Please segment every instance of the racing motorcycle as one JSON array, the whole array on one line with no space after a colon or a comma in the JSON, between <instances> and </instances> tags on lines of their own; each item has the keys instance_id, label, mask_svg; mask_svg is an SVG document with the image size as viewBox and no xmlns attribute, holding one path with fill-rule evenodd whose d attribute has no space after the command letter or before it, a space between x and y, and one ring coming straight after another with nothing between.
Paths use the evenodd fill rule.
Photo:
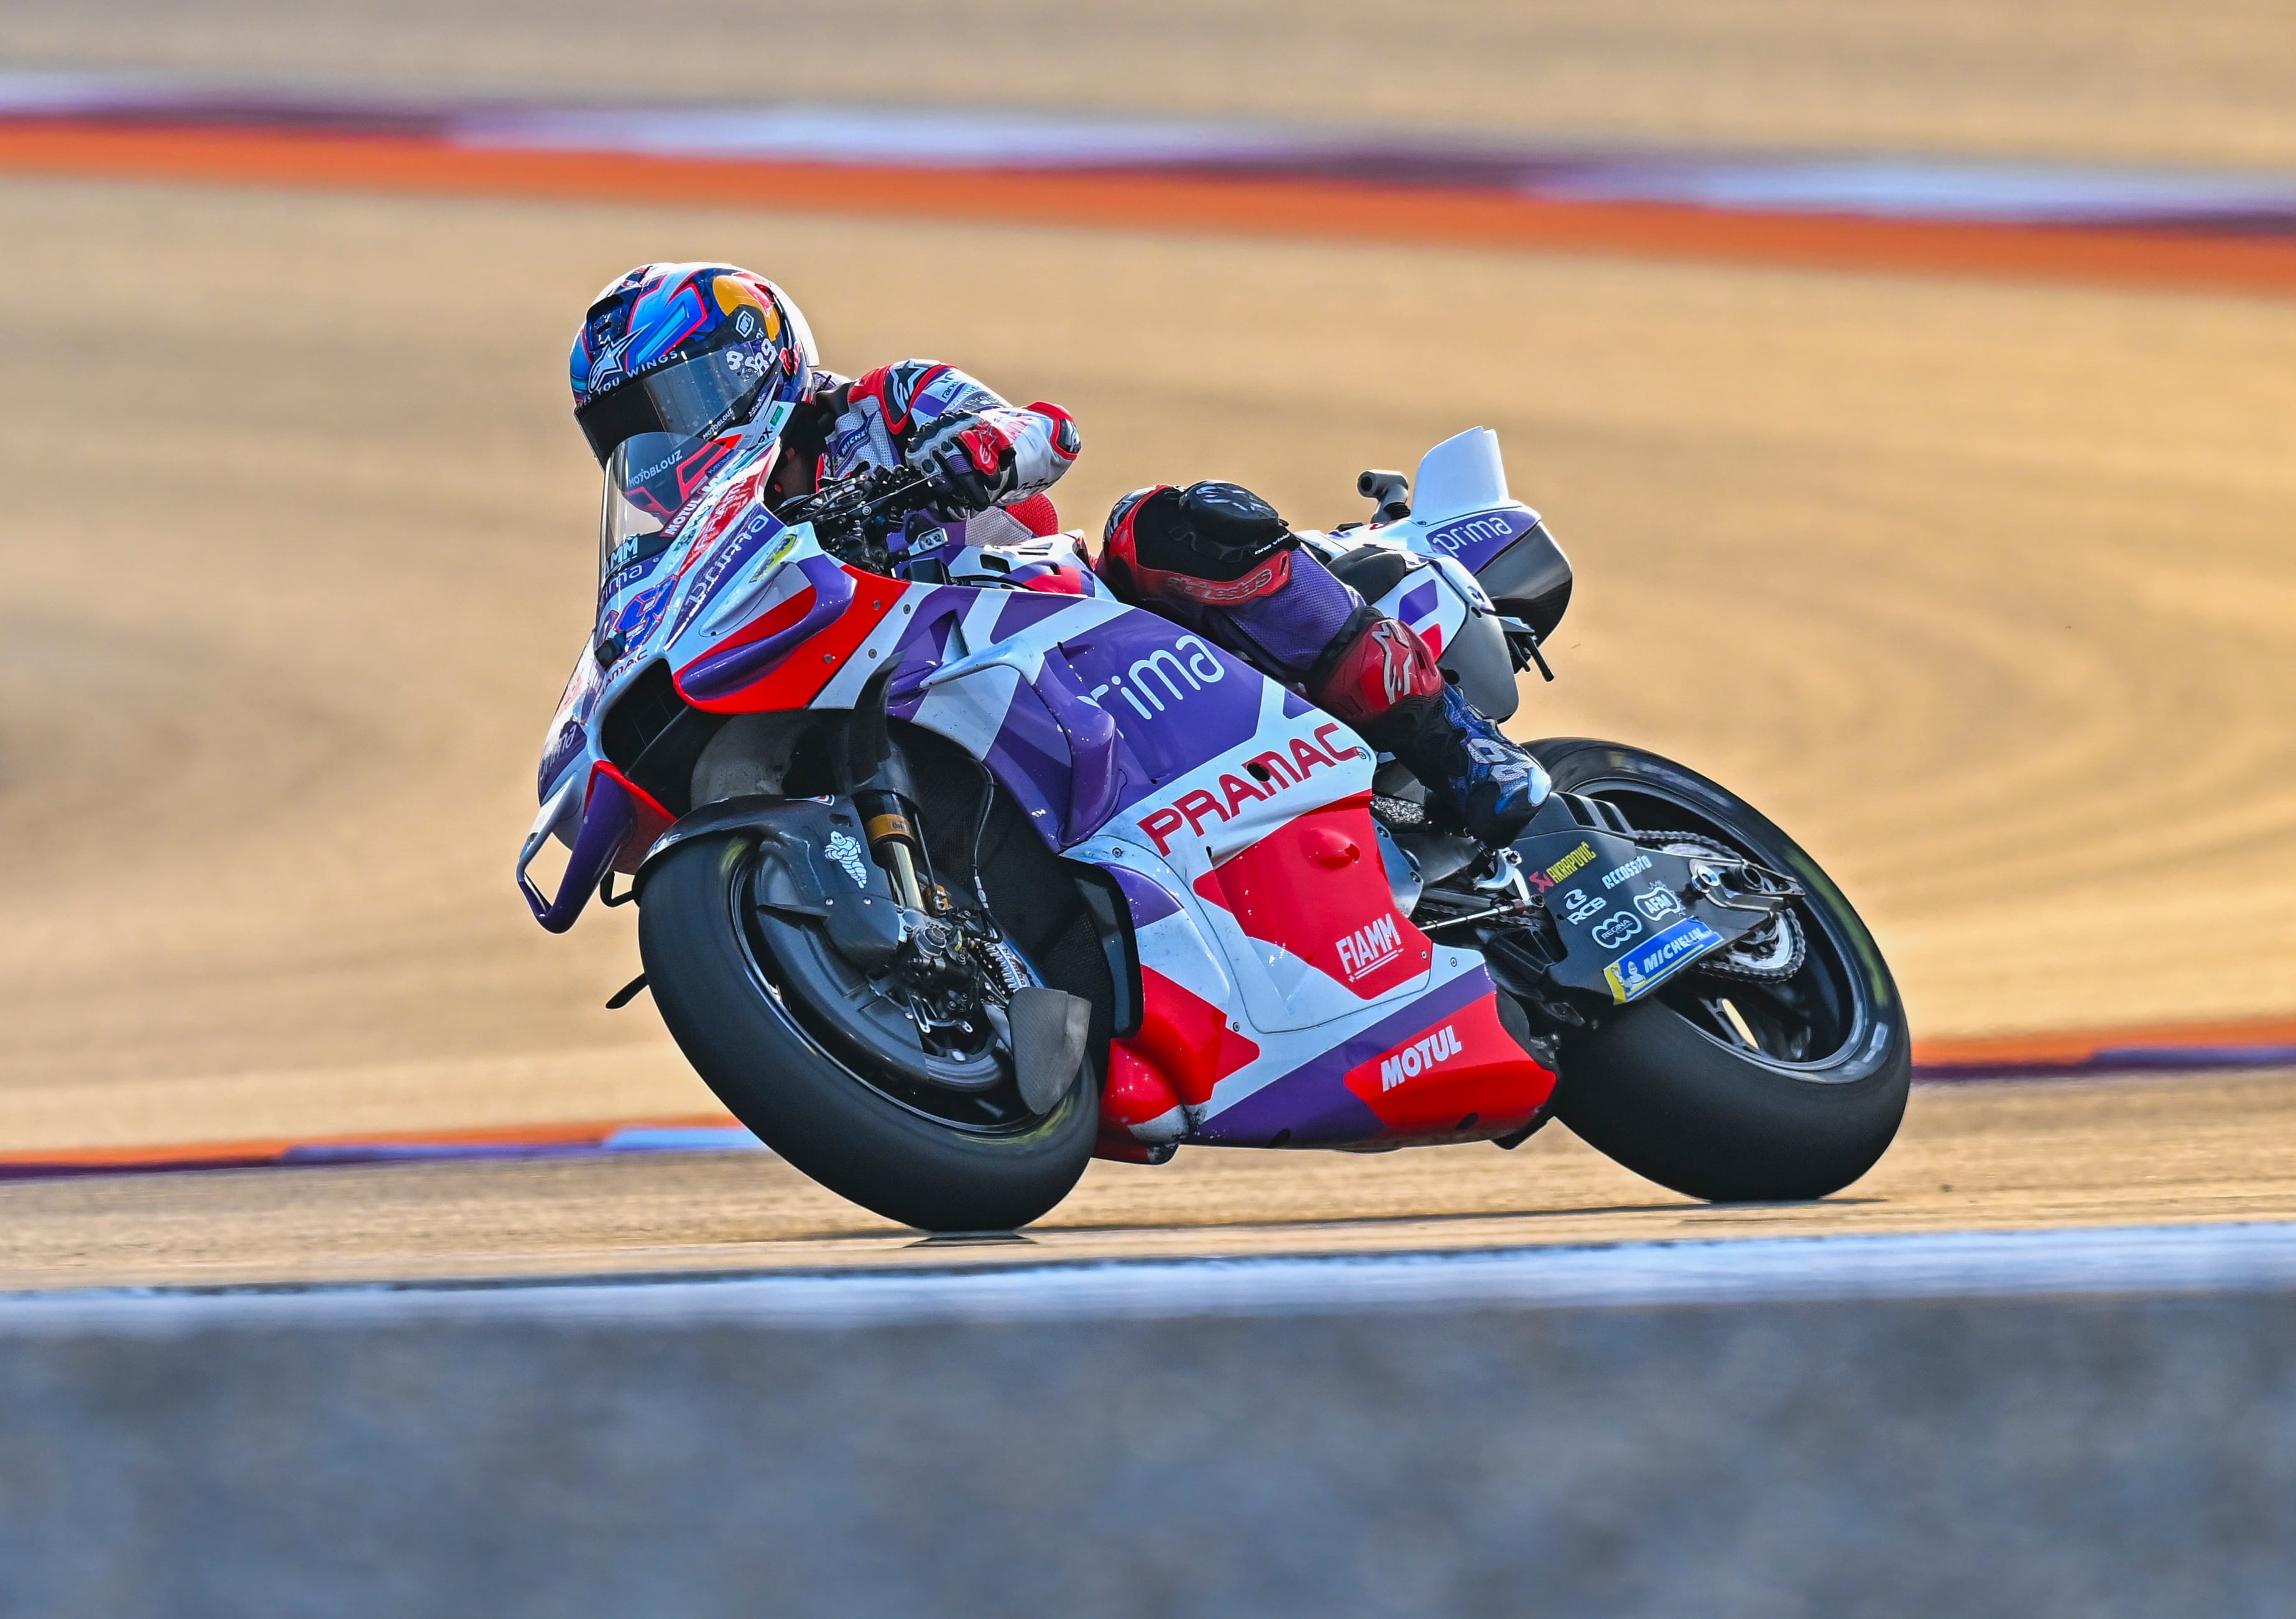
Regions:
<instances>
[{"instance_id":1,"label":"racing motorcycle","mask_svg":"<svg viewBox=\"0 0 2296 1619\"><path fill-rule=\"evenodd\" d=\"M885 1217L931 1231L1011 1230L1052 1210L1095 1157L1160 1164L1184 1145L1357 1150L1481 1140L1512 1149L1553 1118L1642 1176L1702 1200L1814 1199L1856 1180L1887 1148L1901 1119L1911 1070L1906 1013L1875 941L1835 885L1787 835L1734 794L1688 768L1628 745L1572 737L1529 742L1554 788L1511 847L1488 848L1447 821L1421 783L1300 695L1175 623L1106 595L1070 533L1039 538L1002 510L952 522L914 473L873 469L774 512L762 497L775 451L641 434L610 458L602 514L599 616L552 724L516 879L543 927L563 932L590 900L638 905L642 987L698 1072L741 1121L804 1173ZM1430 449L1414 473L1364 473L1371 519L1301 539L1360 592L1425 637L1447 676L1494 719L1507 719L1570 602L1573 571L1538 513L1510 496L1495 434L1475 428ZM552 894L529 868L554 837L568 852ZM646 496L676 467L676 509Z\"/></svg>"}]
</instances>

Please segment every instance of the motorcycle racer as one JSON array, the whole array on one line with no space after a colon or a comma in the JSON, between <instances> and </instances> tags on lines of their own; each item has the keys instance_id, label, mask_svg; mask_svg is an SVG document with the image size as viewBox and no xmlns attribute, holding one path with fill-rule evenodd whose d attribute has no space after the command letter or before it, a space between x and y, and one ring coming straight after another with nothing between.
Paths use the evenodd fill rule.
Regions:
<instances>
[{"instance_id":1,"label":"motorcycle racer","mask_svg":"<svg viewBox=\"0 0 2296 1619\"><path fill-rule=\"evenodd\" d=\"M1490 846L1505 846L1521 832L1550 790L1546 771L1444 678L1429 647L1410 627L1379 612L1307 550L1270 504L1233 482L1199 481L1183 489L1164 484L1134 491L1119 501L1109 517L1097 571L1116 596L1180 622L1296 689L1405 765L1457 824Z\"/></svg>"},{"instance_id":2,"label":"motorcycle racer","mask_svg":"<svg viewBox=\"0 0 2296 1619\"><path fill-rule=\"evenodd\" d=\"M1058 519L1043 492L1073 463L1081 441L1067 411L1042 402L1020 409L972 377L946 365L912 358L849 379L823 368L809 328L795 305L773 282L731 265L660 262L636 267L604 288L587 311L569 359L576 416L602 465L609 465L618 448L642 435L667 434L704 448L667 465L627 468L622 495L666 522L727 457L775 433L783 443L764 496L773 508L865 467L906 467L923 474L938 493L938 515L960 519L1001 505L1035 533L1054 532Z\"/></svg>"},{"instance_id":3,"label":"motorcycle racer","mask_svg":"<svg viewBox=\"0 0 2296 1619\"><path fill-rule=\"evenodd\" d=\"M999 505L1036 535L1054 533L1059 521L1045 492L1076 459L1081 439L1066 410L1041 401L1019 409L978 381L946 365L912 358L849 379L824 369L805 317L775 283L735 267L710 262L642 265L605 287L589 308L569 358L576 417L616 493L656 530L666 527L726 460L777 434L783 446L760 495L776 511L828 481L871 467L908 467L929 481L940 517L964 518ZM1236 484L1201 481L1184 489L1160 485L1128 495L1111 514L1097 574L1117 596L1183 623L1297 690L1405 764L1460 826L1493 846L1512 842L1548 793L1546 773L1444 679L1429 648L1409 627L1378 612L1305 550L1270 505Z\"/></svg>"},{"instance_id":4,"label":"motorcycle racer","mask_svg":"<svg viewBox=\"0 0 2296 1619\"><path fill-rule=\"evenodd\" d=\"M1514 711L1518 665L1551 642L1573 595L1573 569L1537 511L1510 496L1496 433L1472 427L1427 448L1415 474L1362 473L1377 520L1316 534L1230 482L1143 489L1116 504L1100 555L1004 515L1062 473L1075 428L1049 406L1018 411L974 382L918 361L846 381L822 369L802 317L772 284L726 265L646 266L607 288L574 343L577 419L603 464L595 612L547 727L512 879L541 928L563 933L590 904L634 903L643 973L607 1005L648 991L694 1072L785 1163L882 1216L939 1233L1015 1229L1057 1204L1095 1156L1153 1164L1184 1146L1356 1149L1484 1139L1512 1147L1552 1116L1622 1164L1693 1197L1746 1202L1824 1196L1865 1174L1898 1128L1911 1064L1904 1007L1871 933L1800 848L1726 787L1644 749L1581 736L1517 749L1490 722Z\"/></svg>"}]
</instances>

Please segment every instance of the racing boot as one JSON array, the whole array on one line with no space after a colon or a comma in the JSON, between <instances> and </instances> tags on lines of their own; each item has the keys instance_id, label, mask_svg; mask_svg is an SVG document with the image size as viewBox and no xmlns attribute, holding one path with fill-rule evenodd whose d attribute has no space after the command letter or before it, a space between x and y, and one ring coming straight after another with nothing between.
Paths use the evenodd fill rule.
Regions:
<instances>
[{"instance_id":1,"label":"racing boot","mask_svg":"<svg viewBox=\"0 0 2296 1619\"><path fill-rule=\"evenodd\" d=\"M1391 754L1427 787L1436 806L1471 834L1494 849L1512 843L1547 797L1552 786L1545 769L1444 678L1425 643L1407 626L1365 607L1319 662L1307 684L1309 699L1353 727L1378 750Z\"/></svg>"},{"instance_id":2,"label":"racing boot","mask_svg":"<svg viewBox=\"0 0 2296 1619\"><path fill-rule=\"evenodd\" d=\"M1375 747L1392 754L1428 787L1431 798L1472 835L1491 848L1507 847L1520 835L1552 790L1548 776L1534 757L1507 737L1447 681L1439 695L1407 698L1359 730Z\"/></svg>"}]
</instances>

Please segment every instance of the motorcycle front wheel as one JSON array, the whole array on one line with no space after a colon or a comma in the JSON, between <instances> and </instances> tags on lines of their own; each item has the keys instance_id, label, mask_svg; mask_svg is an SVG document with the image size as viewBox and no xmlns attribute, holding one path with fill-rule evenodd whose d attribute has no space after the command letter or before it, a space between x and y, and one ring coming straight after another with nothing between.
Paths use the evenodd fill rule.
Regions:
<instances>
[{"instance_id":1,"label":"motorcycle front wheel","mask_svg":"<svg viewBox=\"0 0 2296 1619\"><path fill-rule=\"evenodd\" d=\"M1625 1167L1673 1190L1716 1203L1822 1198L1859 1179L1887 1150L1903 1117L1911 1076L1910 1037L1903 1002L1872 935L1833 881L1791 838L1741 798L1695 772L1643 749L1572 737L1527 744L1560 790L1610 803L1639 832L1689 834L1795 878L1804 893L1792 904L1806 948L1790 973L1761 980L1690 968L1641 1002L1607 1015L1595 1029L1562 1043L1558 1115L1573 1132Z\"/></svg>"},{"instance_id":2,"label":"motorcycle front wheel","mask_svg":"<svg viewBox=\"0 0 2296 1619\"><path fill-rule=\"evenodd\" d=\"M995 1089L946 1089L890 1066L865 1060L865 1045L834 1025L840 996L858 1006L868 986L820 980L828 959L795 925L760 916L753 899L754 839L734 833L678 844L647 870L640 891L639 945L650 990L666 1024L696 1072L742 1123L795 1167L830 1190L890 1220L933 1232L1014 1230L1056 1206L1079 1179L1092 1151L1099 1115L1096 1060L1046 1113L1031 1113L1009 1081Z\"/></svg>"}]
</instances>

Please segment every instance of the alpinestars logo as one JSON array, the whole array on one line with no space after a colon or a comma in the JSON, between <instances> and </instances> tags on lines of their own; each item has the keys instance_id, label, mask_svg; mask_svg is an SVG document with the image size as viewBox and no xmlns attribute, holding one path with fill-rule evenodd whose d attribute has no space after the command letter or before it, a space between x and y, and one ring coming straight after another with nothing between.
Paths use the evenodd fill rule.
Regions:
<instances>
[{"instance_id":1,"label":"alpinestars logo","mask_svg":"<svg viewBox=\"0 0 2296 1619\"><path fill-rule=\"evenodd\" d=\"M1336 949L1348 982L1354 982L1391 960L1401 950L1400 934L1393 916L1379 918L1338 941Z\"/></svg>"},{"instance_id":2,"label":"alpinestars logo","mask_svg":"<svg viewBox=\"0 0 2296 1619\"><path fill-rule=\"evenodd\" d=\"M1402 626L1390 620L1382 620L1373 624L1370 637L1379 662L1383 694L1390 705L1410 694L1414 670L1412 649L1403 638Z\"/></svg>"},{"instance_id":3,"label":"alpinestars logo","mask_svg":"<svg viewBox=\"0 0 2296 1619\"><path fill-rule=\"evenodd\" d=\"M1463 1052L1464 1047L1453 1026L1447 1024L1381 1063L1381 1084L1382 1092L1390 1090L1432 1066Z\"/></svg>"},{"instance_id":4,"label":"alpinestars logo","mask_svg":"<svg viewBox=\"0 0 2296 1619\"><path fill-rule=\"evenodd\" d=\"M593 398L624 380L624 357L629 339L626 336L618 340L603 342L599 351L593 360L585 392L586 398Z\"/></svg>"}]
</instances>

